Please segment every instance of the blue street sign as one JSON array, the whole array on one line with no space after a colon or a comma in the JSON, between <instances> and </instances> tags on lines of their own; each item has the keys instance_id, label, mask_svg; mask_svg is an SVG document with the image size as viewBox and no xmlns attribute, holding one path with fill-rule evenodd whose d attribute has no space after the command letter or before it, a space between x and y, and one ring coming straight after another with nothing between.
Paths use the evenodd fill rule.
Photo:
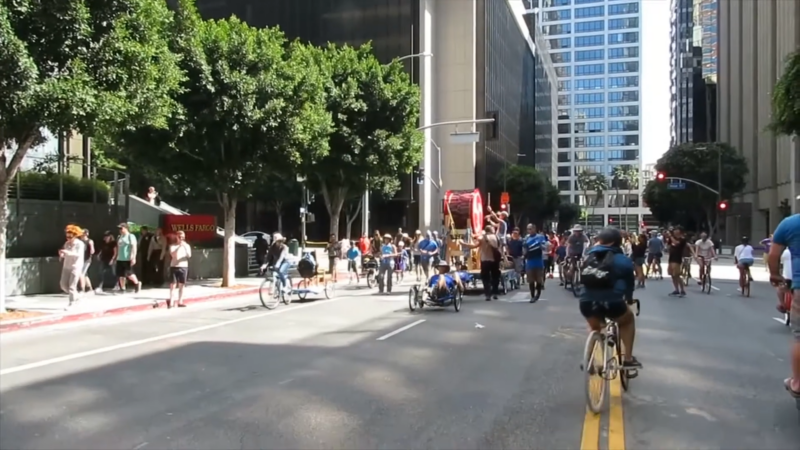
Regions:
<instances>
[{"instance_id":1,"label":"blue street sign","mask_svg":"<svg viewBox=\"0 0 800 450\"><path fill-rule=\"evenodd\" d=\"M682 181L670 181L667 186L668 189L677 190L682 190L686 189L686 183Z\"/></svg>"}]
</instances>

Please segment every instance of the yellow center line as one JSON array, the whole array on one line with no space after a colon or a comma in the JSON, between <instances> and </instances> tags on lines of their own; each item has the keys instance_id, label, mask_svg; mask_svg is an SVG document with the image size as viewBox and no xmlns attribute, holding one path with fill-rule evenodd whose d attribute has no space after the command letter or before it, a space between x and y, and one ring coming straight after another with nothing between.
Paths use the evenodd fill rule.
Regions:
<instances>
[{"instance_id":1,"label":"yellow center line","mask_svg":"<svg viewBox=\"0 0 800 450\"><path fill-rule=\"evenodd\" d=\"M610 394L610 405L608 443L608 450L625 450L625 440L624 419L622 401L622 393L620 377L618 375L617 379L611 381Z\"/></svg>"},{"instance_id":2,"label":"yellow center line","mask_svg":"<svg viewBox=\"0 0 800 450\"><path fill-rule=\"evenodd\" d=\"M601 414L594 414L587 406L585 415L580 450L599 450L599 436Z\"/></svg>"}]
</instances>

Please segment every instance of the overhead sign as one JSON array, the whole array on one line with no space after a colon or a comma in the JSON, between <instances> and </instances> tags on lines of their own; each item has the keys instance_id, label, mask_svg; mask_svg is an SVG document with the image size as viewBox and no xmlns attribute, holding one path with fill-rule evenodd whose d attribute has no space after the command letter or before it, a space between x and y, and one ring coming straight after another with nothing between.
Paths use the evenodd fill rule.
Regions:
<instances>
[{"instance_id":1,"label":"overhead sign","mask_svg":"<svg viewBox=\"0 0 800 450\"><path fill-rule=\"evenodd\" d=\"M681 190L686 189L686 183L682 181L670 181L666 188L676 190Z\"/></svg>"},{"instance_id":2,"label":"overhead sign","mask_svg":"<svg viewBox=\"0 0 800 450\"><path fill-rule=\"evenodd\" d=\"M508 204L510 201L510 197L508 192L503 192L502 191L500 200L501 204Z\"/></svg>"},{"instance_id":3,"label":"overhead sign","mask_svg":"<svg viewBox=\"0 0 800 450\"><path fill-rule=\"evenodd\" d=\"M162 215L162 232L165 234L173 234L182 231L185 233L187 241L201 241L215 239L217 235L216 217L212 215Z\"/></svg>"}]
</instances>

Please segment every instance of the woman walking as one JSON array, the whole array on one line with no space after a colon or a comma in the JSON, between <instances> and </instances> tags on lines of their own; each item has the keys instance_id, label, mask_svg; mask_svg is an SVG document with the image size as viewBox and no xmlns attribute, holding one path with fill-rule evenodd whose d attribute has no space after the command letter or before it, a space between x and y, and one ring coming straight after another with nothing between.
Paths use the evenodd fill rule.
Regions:
<instances>
[{"instance_id":1,"label":"woman walking","mask_svg":"<svg viewBox=\"0 0 800 450\"><path fill-rule=\"evenodd\" d=\"M643 288L645 287L645 277L643 268L645 263L646 254L648 247L648 240L646 235L643 233L638 236L636 242L631 245L631 258L634 264L635 274L638 281L637 286Z\"/></svg>"},{"instance_id":2,"label":"woman walking","mask_svg":"<svg viewBox=\"0 0 800 450\"><path fill-rule=\"evenodd\" d=\"M95 253L95 247L93 242L90 238L88 229L83 229L83 233L80 239L84 244L85 247L84 252L84 259L81 278L78 286L80 291L85 293L93 291L91 279L88 274L92 261L93 256Z\"/></svg>"},{"instance_id":3,"label":"woman walking","mask_svg":"<svg viewBox=\"0 0 800 450\"><path fill-rule=\"evenodd\" d=\"M84 263L85 245L81 238L83 234L82 230L77 225L68 225L65 230L66 241L62 249L59 250L59 256L63 264L60 280L60 289L69 295L69 302L68 307L73 306L79 299L79 295L78 284L82 277Z\"/></svg>"}]
</instances>

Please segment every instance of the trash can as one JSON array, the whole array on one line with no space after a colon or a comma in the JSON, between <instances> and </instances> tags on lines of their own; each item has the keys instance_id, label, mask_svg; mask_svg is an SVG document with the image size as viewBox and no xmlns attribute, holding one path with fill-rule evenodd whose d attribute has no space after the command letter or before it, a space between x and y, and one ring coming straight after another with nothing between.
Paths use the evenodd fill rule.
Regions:
<instances>
[{"instance_id":1,"label":"trash can","mask_svg":"<svg viewBox=\"0 0 800 450\"><path fill-rule=\"evenodd\" d=\"M289 251L292 255L296 256L300 256L299 253L299 243L297 239L291 239L288 244Z\"/></svg>"}]
</instances>

